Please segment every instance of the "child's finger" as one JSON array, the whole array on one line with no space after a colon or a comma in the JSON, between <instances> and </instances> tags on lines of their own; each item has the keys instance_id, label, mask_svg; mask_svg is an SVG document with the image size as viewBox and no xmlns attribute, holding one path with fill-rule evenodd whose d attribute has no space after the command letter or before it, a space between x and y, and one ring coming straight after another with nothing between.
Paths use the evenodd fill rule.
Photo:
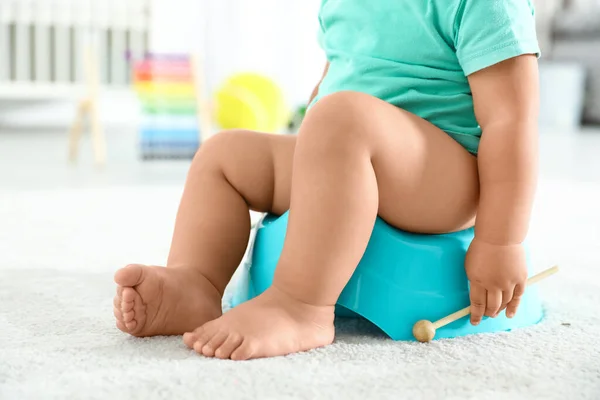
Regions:
<instances>
[{"instance_id":1,"label":"child's finger","mask_svg":"<svg viewBox=\"0 0 600 400\"><path fill-rule=\"evenodd\" d=\"M487 290L487 301L485 315L489 317L495 317L499 311L502 301L502 292L499 290Z\"/></svg>"},{"instance_id":2,"label":"child's finger","mask_svg":"<svg viewBox=\"0 0 600 400\"><path fill-rule=\"evenodd\" d=\"M471 323L474 325L478 325L483 317L486 309L487 297L487 292L485 288L477 284L472 283L470 292L471 310Z\"/></svg>"},{"instance_id":3,"label":"child's finger","mask_svg":"<svg viewBox=\"0 0 600 400\"><path fill-rule=\"evenodd\" d=\"M518 308L525 289L524 285L520 284L516 286L513 295L512 299L508 304L506 314L508 318L512 318L516 313Z\"/></svg>"},{"instance_id":4,"label":"child's finger","mask_svg":"<svg viewBox=\"0 0 600 400\"><path fill-rule=\"evenodd\" d=\"M513 290L507 291L503 291L502 294L502 303L500 307L499 312L500 312L506 309L508 304L512 299L514 290L514 287Z\"/></svg>"}]
</instances>

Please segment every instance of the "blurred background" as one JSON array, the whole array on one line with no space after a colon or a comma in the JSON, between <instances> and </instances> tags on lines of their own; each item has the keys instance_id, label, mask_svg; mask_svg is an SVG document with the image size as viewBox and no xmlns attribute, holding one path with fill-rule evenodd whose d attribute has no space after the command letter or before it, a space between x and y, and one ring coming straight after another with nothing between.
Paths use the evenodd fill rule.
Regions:
<instances>
[{"instance_id":1,"label":"blurred background","mask_svg":"<svg viewBox=\"0 0 600 400\"><path fill-rule=\"evenodd\" d=\"M457 354L464 354L463 341L453 348L450 342L423 351L432 358L422 358L400 346L391 371L384 361L394 357L390 347L362 345L364 336L350 337L338 348L341 358L303 356L279 369L279 375L260 369L261 380L228 365L205 368L205 364L186 364L181 353L155 352L154 342L125 342L113 326L112 303L114 270L132 262L165 266L175 217L190 161L201 142L220 130L237 126L280 134L295 134L307 102L322 73L326 58L317 43L319 0L0 0L0 359L9 367L0 372L0 398L40 398L41 389L47 398L82 398L71 391L86 390L97 397L111 389L113 398L139 398L140 385L146 385L157 396L168 392L154 376L178 376L173 382L196 396L187 383L196 381L204 394L207 376L233 390L250 381L249 396L277 381L284 395L296 390L287 377L294 376L301 388L320 395L311 385L316 369L342 360L351 374L332 372L335 381L362 396L366 390L407 391L407 380L435 365L438 374L414 384L421 389L429 381L444 395L466 386L444 377L450 370L468 378L475 373L470 363L464 373L456 368ZM494 364L483 365L481 374L492 372L501 379L482 379L487 394L496 389L515 399L524 389L570 399L573 392L598 387L598 361L592 350L600 333L599 316L589 312L600 300L600 0L534 0L541 48L540 183L528 242L534 271L561 265L560 277L549 279L544 301L549 319L545 327L519 336L529 338L524 347L499 339L481 339L489 347L473 349L473 361L488 351ZM2 382L5 386L25 395L2 397ZM378 369L399 385L390 386L376 375ZM327 383L322 389L329 394L341 386ZM505 354L519 353L521 359L504 358ZM160 341L178 351L175 342ZM596 393L576 398L600 398ZM233 373L233 381L221 380ZM565 392L554 391L561 384Z\"/></svg>"},{"instance_id":2,"label":"blurred background","mask_svg":"<svg viewBox=\"0 0 600 400\"><path fill-rule=\"evenodd\" d=\"M0 167L0 186L29 188L77 185L181 182L192 154L201 141L220 129L241 126L280 133L293 133L301 120L308 97L320 77L325 59L316 42L319 0L110 0L0 0ZM596 154L600 145L600 55L600 0L538 0L536 4L539 36L543 52L541 65L542 111L540 119L544 173L576 179L593 179L600 176ZM67 164L68 151L75 163Z\"/></svg>"},{"instance_id":3,"label":"blurred background","mask_svg":"<svg viewBox=\"0 0 600 400\"><path fill-rule=\"evenodd\" d=\"M0 168L0 185L27 187L101 183L125 183L129 172L147 168L150 174L157 168L163 176L171 170L179 181L198 143L224 127L242 126L274 132L289 132L301 118L304 106L321 75L325 60L316 42L318 1L165 0L0 0L0 163L13 166L22 164L22 168ZM66 164L69 142L76 153L78 167ZM37 168L43 165L58 172L44 179ZM140 160L162 160L161 166L145 165ZM240 100L240 90L259 102ZM74 181L83 170L87 175L83 181ZM95 161L104 169L87 168ZM149 174L148 181L155 182Z\"/></svg>"}]
</instances>

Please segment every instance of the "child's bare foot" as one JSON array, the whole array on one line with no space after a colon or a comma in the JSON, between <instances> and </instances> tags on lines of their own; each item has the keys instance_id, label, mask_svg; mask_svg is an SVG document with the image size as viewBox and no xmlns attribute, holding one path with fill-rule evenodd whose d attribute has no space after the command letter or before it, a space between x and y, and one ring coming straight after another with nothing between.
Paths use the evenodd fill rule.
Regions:
<instances>
[{"instance_id":1,"label":"child's bare foot","mask_svg":"<svg viewBox=\"0 0 600 400\"><path fill-rule=\"evenodd\" d=\"M220 316L221 312L221 300L219 292L209 281L200 274L192 270L138 265L130 265L116 272L117 294L114 299L114 313L117 320L117 327L124 332L139 337L161 335L179 335Z\"/></svg>"},{"instance_id":2,"label":"child's bare foot","mask_svg":"<svg viewBox=\"0 0 600 400\"><path fill-rule=\"evenodd\" d=\"M279 356L312 349L332 344L334 337L334 306L313 306L294 299L276 288L272 287L256 298L233 309L214 321L209 322L194 331L184 335L184 341L188 347L205 356L225 359L244 360L255 358Z\"/></svg>"}]
</instances>

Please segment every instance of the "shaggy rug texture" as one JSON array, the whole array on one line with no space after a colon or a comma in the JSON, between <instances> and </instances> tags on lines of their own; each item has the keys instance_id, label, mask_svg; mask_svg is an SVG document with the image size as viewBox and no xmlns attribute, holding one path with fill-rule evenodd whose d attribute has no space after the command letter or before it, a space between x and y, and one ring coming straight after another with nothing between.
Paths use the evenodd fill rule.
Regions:
<instances>
[{"instance_id":1,"label":"shaggy rug texture","mask_svg":"<svg viewBox=\"0 0 600 400\"><path fill-rule=\"evenodd\" d=\"M337 339L330 347L285 357L244 362L221 361L199 357L184 346L180 337L132 338L115 329L111 308L114 289L112 276L115 269L131 262L160 264L165 262L181 188L167 187L110 188L86 190L0 192L0 399L373 399L600 399L600 256L600 184L544 181L541 185L530 237L534 263L538 271L558 263L563 271L540 285L548 315L540 325L508 333L479 335L424 344L393 342L363 320L339 320Z\"/></svg>"}]
</instances>

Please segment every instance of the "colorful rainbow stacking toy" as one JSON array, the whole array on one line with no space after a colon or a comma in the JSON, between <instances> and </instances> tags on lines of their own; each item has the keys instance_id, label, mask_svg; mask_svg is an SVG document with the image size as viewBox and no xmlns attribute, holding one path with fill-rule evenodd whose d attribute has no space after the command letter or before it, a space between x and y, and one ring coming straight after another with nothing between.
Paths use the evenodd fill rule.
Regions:
<instances>
[{"instance_id":1,"label":"colorful rainbow stacking toy","mask_svg":"<svg viewBox=\"0 0 600 400\"><path fill-rule=\"evenodd\" d=\"M141 154L143 159L186 158L192 158L200 145L201 129L197 80L194 73L194 64L189 56L169 55L151 55L134 64L134 87L141 103L142 121L140 129L140 136Z\"/></svg>"}]
</instances>

